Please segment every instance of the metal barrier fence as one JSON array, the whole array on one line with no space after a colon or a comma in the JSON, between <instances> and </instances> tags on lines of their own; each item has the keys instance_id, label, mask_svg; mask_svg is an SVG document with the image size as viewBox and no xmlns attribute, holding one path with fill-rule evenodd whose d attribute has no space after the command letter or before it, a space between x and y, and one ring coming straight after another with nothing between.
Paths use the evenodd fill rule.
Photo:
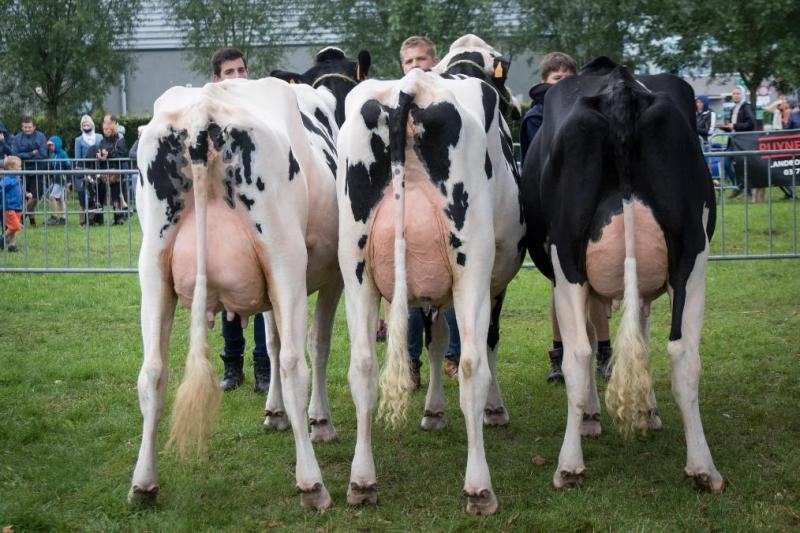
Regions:
<instances>
[{"instance_id":1,"label":"metal barrier fence","mask_svg":"<svg viewBox=\"0 0 800 533\"><path fill-rule=\"evenodd\" d=\"M85 168L99 163L94 159L71 160L72 170L54 168L14 171L0 169L0 179L9 174L20 175L22 191L29 191L40 203L32 209L23 201L22 219L26 222L17 237L16 253L10 252L7 238L0 254L0 272L95 273L135 273L141 236L134 204L136 182L138 172L130 159L109 160L104 166L113 168ZM800 258L798 250L798 220L796 186L800 178L800 149L764 151L704 151L712 174L720 178L716 186L718 218L710 259L723 260ZM748 201L732 200L725 192L734 190L732 185L726 185L725 158L737 158L736 165L742 165L743 186L748 189L750 172L747 156L765 157L779 154L791 156L791 185L783 190L789 202L773 200L772 165L768 166L767 187L764 204L751 205ZM0 204L5 212L6 190L4 186ZM30 221L30 216L36 217L36 227ZM61 192L64 199L51 198ZM531 262L523 266L532 269Z\"/></svg>"}]
</instances>

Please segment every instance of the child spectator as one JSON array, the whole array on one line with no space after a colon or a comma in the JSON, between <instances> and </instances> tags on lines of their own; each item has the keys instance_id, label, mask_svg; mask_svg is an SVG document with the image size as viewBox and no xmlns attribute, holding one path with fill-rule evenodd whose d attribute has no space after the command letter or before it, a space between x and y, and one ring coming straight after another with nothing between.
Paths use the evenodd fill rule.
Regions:
<instances>
[{"instance_id":1,"label":"child spectator","mask_svg":"<svg viewBox=\"0 0 800 533\"><path fill-rule=\"evenodd\" d=\"M62 174L60 175L52 174L49 176L50 184L48 191L48 196L50 203L52 216L48 219L47 223L53 225L62 225L66 223L66 202L65 195L67 183L67 176ZM63 148L63 143L60 136L55 135L49 138L47 145L49 156L49 170L72 170L72 165L65 150ZM63 216L55 216L60 213Z\"/></svg>"},{"instance_id":2,"label":"child spectator","mask_svg":"<svg viewBox=\"0 0 800 533\"><path fill-rule=\"evenodd\" d=\"M0 182L2 189L2 204L4 220L6 230L5 235L0 236L0 250L4 249L7 245L8 252L16 252L16 235L22 228L22 205L23 194L22 185L19 176L15 174L5 174ZM19 171L22 167L22 163L20 158L15 156L6 156L3 161L5 170L14 170Z\"/></svg>"}]
</instances>

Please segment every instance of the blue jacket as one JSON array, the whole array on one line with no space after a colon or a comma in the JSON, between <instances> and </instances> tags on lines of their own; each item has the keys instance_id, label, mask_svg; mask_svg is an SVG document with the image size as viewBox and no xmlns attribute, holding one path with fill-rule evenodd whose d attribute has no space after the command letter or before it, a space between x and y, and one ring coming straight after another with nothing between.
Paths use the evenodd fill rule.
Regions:
<instances>
[{"instance_id":1,"label":"blue jacket","mask_svg":"<svg viewBox=\"0 0 800 533\"><path fill-rule=\"evenodd\" d=\"M0 181L0 186L2 186L2 198L0 198L0 203L4 201L5 203L2 209L9 210L13 210L22 211L22 186L18 175L7 174L2 177L2 181Z\"/></svg>"},{"instance_id":2,"label":"blue jacket","mask_svg":"<svg viewBox=\"0 0 800 533\"><path fill-rule=\"evenodd\" d=\"M83 139L82 135L77 136L74 141L74 157L77 159L83 159L88 157L88 153L89 149L93 146L97 146L100 142L102 138L102 134L95 134L95 144L91 146ZM78 162L78 166L84 166L83 163Z\"/></svg>"},{"instance_id":3,"label":"blue jacket","mask_svg":"<svg viewBox=\"0 0 800 533\"><path fill-rule=\"evenodd\" d=\"M800 110L796 109L791 112L785 129L800 129Z\"/></svg>"},{"instance_id":4,"label":"blue jacket","mask_svg":"<svg viewBox=\"0 0 800 533\"><path fill-rule=\"evenodd\" d=\"M27 135L20 131L14 138L12 144L12 149L18 157L24 160L47 159L48 153L46 136L40 131L36 130L31 135ZM34 155L32 150L38 150L38 154Z\"/></svg>"},{"instance_id":5,"label":"blue jacket","mask_svg":"<svg viewBox=\"0 0 800 533\"><path fill-rule=\"evenodd\" d=\"M521 161L524 165L525 157L529 147L542 124L543 118L543 107L544 97L551 84L540 83L530 89L529 94L532 99L532 104L529 110L523 118L520 130Z\"/></svg>"},{"instance_id":6,"label":"blue jacket","mask_svg":"<svg viewBox=\"0 0 800 533\"><path fill-rule=\"evenodd\" d=\"M14 155L11 145L12 139L13 137L2 122L0 122L0 134L3 134L4 139L0 141L0 159L1 159L9 155Z\"/></svg>"},{"instance_id":7,"label":"blue jacket","mask_svg":"<svg viewBox=\"0 0 800 533\"><path fill-rule=\"evenodd\" d=\"M48 166L50 170L72 170L72 164L67 153L63 148L63 142L59 135L50 136L49 142L52 142L54 146L54 151L50 154Z\"/></svg>"}]
</instances>

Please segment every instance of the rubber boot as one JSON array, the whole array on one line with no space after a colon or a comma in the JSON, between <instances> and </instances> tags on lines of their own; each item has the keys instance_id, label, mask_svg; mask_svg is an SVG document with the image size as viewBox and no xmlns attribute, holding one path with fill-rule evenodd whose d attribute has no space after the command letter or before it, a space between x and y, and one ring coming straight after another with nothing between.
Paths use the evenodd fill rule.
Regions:
<instances>
[{"instance_id":1,"label":"rubber boot","mask_svg":"<svg viewBox=\"0 0 800 533\"><path fill-rule=\"evenodd\" d=\"M220 385L223 391L230 391L236 389L244 382L243 365L244 359L242 355L227 356L224 352L220 355L224 363L224 373Z\"/></svg>"},{"instance_id":2,"label":"rubber boot","mask_svg":"<svg viewBox=\"0 0 800 533\"><path fill-rule=\"evenodd\" d=\"M598 348L597 355L597 363L596 370L598 375L605 380L609 379L611 375L613 367L611 363L612 349L610 346L603 346Z\"/></svg>"},{"instance_id":3,"label":"rubber boot","mask_svg":"<svg viewBox=\"0 0 800 533\"><path fill-rule=\"evenodd\" d=\"M550 372L546 380L551 383L556 382L563 382L564 378L561 366L563 358L563 348L556 348L549 351L549 355L551 363L551 367Z\"/></svg>"},{"instance_id":4,"label":"rubber boot","mask_svg":"<svg viewBox=\"0 0 800 533\"><path fill-rule=\"evenodd\" d=\"M254 392L262 394L267 394L269 390L271 379L271 372L270 361L267 355L260 357L254 357L254 375L255 381Z\"/></svg>"}]
</instances>

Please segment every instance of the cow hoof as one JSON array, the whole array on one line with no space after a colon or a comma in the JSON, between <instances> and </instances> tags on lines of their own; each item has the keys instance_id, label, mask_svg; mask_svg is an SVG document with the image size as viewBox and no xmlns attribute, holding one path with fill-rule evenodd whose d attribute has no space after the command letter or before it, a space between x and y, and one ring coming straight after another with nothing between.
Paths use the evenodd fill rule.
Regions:
<instances>
[{"instance_id":1,"label":"cow hoof","mask_svg":"<svg viewBox=\"0 0 800 533\"><path fill-rule=\"evenodd\" d=\"M422 430L430 431L441 430L447 427L448 423L448 419L443 411L433 412L425 409L421 424Z\"/></svg>"},{"instance_id":2,"label":"cow hoof","mask_svg":"<svg viewBox=\"0 0 800 533\"><path fill-rule=\"evenodd\" d=\"M490 515L496 513L498 506L498 502L494 492L490 489L484 489L477 491L469 491L465 489L464 494L467 500L466 512L472 515Z\"/></svg>"},{"instance_id":3,"label":"cow hoof","mask_svg":"<svg viewBox=\"0 0 800 533\"><path fill-rule=\"evenodd\" d=\"M721 494L725 489L725 483L721 475L715 470L710 473L705 471L699 472L694 472L687 468L684 471L684 475L692 480L695 489L697 490L711 492L715 494Z\"/></svg>"},{"instance_id":4,"label":"cow hoof","mask_svg":"<svg viewBox=\"0 0 800 533\"><path fill-rule=\"evenodd\" d=\"M585 469L581 467L573 470L561 470L557 472L553 479L553 487L558 490L565 488L579 487L583 482Z\"/></svg>"},{"instance_id":5,"label":"cow hoof","mask_svg":"<svg viewBox=\"0 0 800 533\"><path fill-rule=\"evenodd\" d=\"M309 508L314 509L322 513L331 507L332 501L330 496L327 490L322 483L317 482L308 488L304 488L299 485L296 488L300 494L301 506L304 508Z\"/></svg>"},{"instance_id":6,"label":"cow hoof","mask_svg":"<svg viewBox=\"0 0 800 533\"><path fill-rule=\"evenodd\" d=\"M349 505L361 505L366 504L377 505L377 483L375 483L360 485L354 482L350 482L347 493L347 501Z\"/></svg>"},{"instance_id":7,"label":"cow hoof","mask_svg":"<svg viewBox=\"0 0 800 533\"><path fill-rule=\"evenodd\" d=\"M310 421L311 430L310 439L313 443L328 442L336 440L338 436L335 429L328 419L312 419Z\"/></svg>"},{"instance_id":8,"label":"cow hoof","mask_svg":"<svg viewBox=\"0 0 800 533\"><path fill-rule=\"evenodd\" d=\"M598 437L601 435L602 431L600 419L600 413L590 414L584 413L581 428L581 435L589 437Z\"/></svg>"},{"instance_id":9,"label":"cow hoof","mask_svg":"<svg viewBox=\"0 0 800 533\"><path fill-rule=\"evenodd\" d=\"M273 429L279 431L283 431L289 429L291 425L284 411L274 411L266 410L264 422L263 424L265 428Z\"/></svg>"},{"instance_id":10,"label":"cow hoof","mask_svg":"<svg viewBox=\"0 0 800 533\"><path fill-rule=\"evenodd\" d=\"M149 488L145 489L137 485L133 485L130 490L127 498L129 503L135 505L152 506L156 504L159 487L158 485L153 485Z\"/></svg>"},{"instance_id":11,"label":"cow hoof","mask_svg":"<svg viewBox=\"0 0 800 533\"><path fill-rule=\"evenodd\" d=\"M657 430L662 428L662 422L658 414L654 413L648 417L648 429L653 430Z\"/></svg>"},{"instance_id":12,"label":"cow hoof","mask_svg":"<svg viewBox=\"0 0 800 533\"><path fill-rule=\"evenodd\" d=\"M509 425L510 419L508 413L504 407L501 406L496 408L486 408L484 411L484 415L483 422L485 426L496 427Z\"/></svg>"}]
</instances>

